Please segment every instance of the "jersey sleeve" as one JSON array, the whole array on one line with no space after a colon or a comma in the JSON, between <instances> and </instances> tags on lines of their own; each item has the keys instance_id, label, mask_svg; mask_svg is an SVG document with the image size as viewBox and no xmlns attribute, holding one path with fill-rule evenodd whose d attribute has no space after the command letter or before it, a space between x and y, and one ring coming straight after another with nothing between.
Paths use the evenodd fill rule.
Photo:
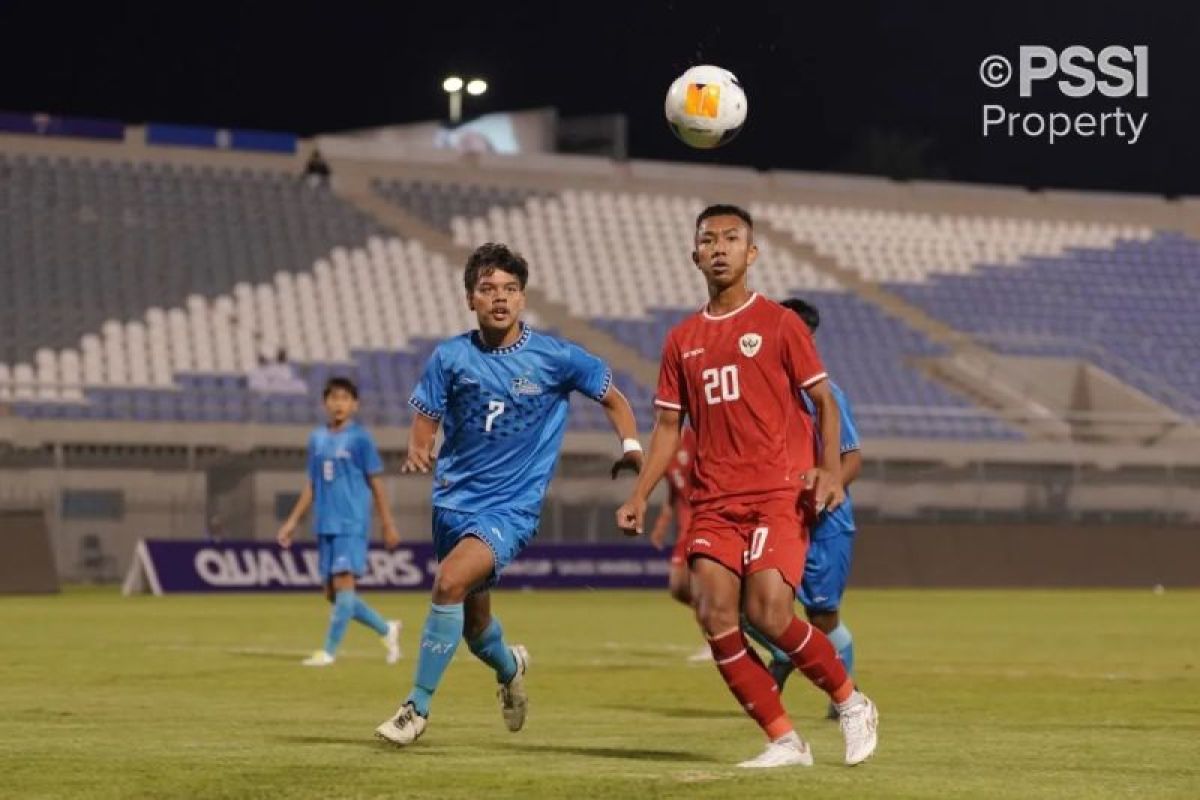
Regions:
<instances>
[{"instance_id":1,"label":"jersey sleeve","mask_svg":"<svg viewBox=\"0 0 1200 800\"><path fill-rule=\"evenodd\" d=\"M366 476L375 476L383 473L383 463L372 435L367 430L361 430L358 439L357 453L358 465Z\"/></svg>"},{"instance_id":2,"label":"jersey sleeve","mask_svg":"<svg viewBox=\"0 0 1200 800\"><path fill-rule=\"evenodd\" d=\"M844 392L839 387L833 386L834 392L839 406L841 427L840 453L846 453L860 450L861 446L851 404Z\"/></svg>"},{"instance_id":3,"label":"jersey sleeve","mask_svg":"<svg viewBox=\"0 0 1200 800\"><path fill-rule=\"evenodd\" d=\"M660 364L660 369L654 402L656 406L677 411L686 412L685 404L682 392L681 358L676 338L669 334L663 348Z\"/></svg>"},{"instance_id":4,"label":"jersey sleeve","mask_svg":"<svg viewBox=\"0 0 1200 800\"><path fill-rule=\"evenodd\" d=\"M447 373L445 357L441 346L434 350L426 364L421 378L409 398L409 405L424 416L440 421L445 411L449 381Z\"/></svg>"},{"instance_id":5,"label":"jersey sleeve","mask_svg":"<svg viewBox=\"0 0 1200 800\"><path fill-rule=\"evenodd\" d=\"M577 344L566 342L565 346L564 361L565 372L562 386L565 392L577 391L594 400L599 401L605 397L612 382L612 372L607 363Z\"/></svg>"},{"instance_id":6,"label":"jersey sleeve","mask_svg":"<svg viewBox=\"0 0 1200 800\"><path fill-rule=\"evenodd\" d=\"M811 334L806 326L795 314L787 313L781 317L779 332L783 365L794 387L805 390L828 376L817 350Z\"/></svg>"}]
</instances>

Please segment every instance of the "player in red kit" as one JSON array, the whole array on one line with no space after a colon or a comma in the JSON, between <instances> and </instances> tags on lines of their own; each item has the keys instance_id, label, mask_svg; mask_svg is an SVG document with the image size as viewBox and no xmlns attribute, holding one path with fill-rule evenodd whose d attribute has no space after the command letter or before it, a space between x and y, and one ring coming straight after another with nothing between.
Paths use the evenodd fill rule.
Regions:
<instances>
[{"instance_id":1,"label":"player in red kit","mask_svg":"<svg viewBox=\"0 0 1200 800\"><path fill-rule=\"evenodd\" d=\"M690 497L696 448L695 434L690 427L685 426L681 432L680 443L666 471L668 486L668 502L660 512L650 536L651 543L658 548L663 548L671 522L675 522L676 536L670 560L671 569L668 583L669 591L672 597L685 605L691 604L686 551L692 516Z\"/></svg>"},{"instance_id":2,"label":"player in red kit","mask_svg":"<svg viewBox=\"0 0 1200 800\"><path fill-rule=\"evenodd\" d=\"M690 426L683 426L679 446L667 469L668 500L661 510L650 533L650 540L653 546L660 549L664 546L671 524L675 522L676 536L670 558L670 571L668 577L668 588L671 598L690 608L692 600L687 559L688 532L691 528L692 512L691 500L692 478L696 449L695 433ZM689 656L688 660L694 662L711 660L711 649L705 644L701 649Z\"/></svg>"},{"instance_id":3,"label":"player in red kit","mask_svg":"<svg viewBox=\"0 0 1200 800\"><path fill-rule=\"evenodd\" d=\"M683 418L690 420L697 442L691 497L693 515L686 552L694 610L723 679L746 712L760 725L769 740L763 754L739 766L757 768L813 764L810 747L796 732L781 703L778 686L739 627L739 614L791 658L798 671L828 694L839 710L847 764L858 764L874 753L878 713L873 703L857 690L825 634L794 614L793 601L804 567L809 534L797 511L801 491L811 491L813 509L834 508L844 500L838 448L824 448L820 465L814 464L813 428L804 421L796 393L802 388L813 401L822 441L840 441L839 410L809 331L793 312L747 289L746 275L757 256L751 215L737 206L719 205L706 208L697 218L693 259L707 281L710 299L706 307L671 330L664 346L656 399L657 420L645 466L630 498L617 512L617 525L632 536L643 532L647 499L677 452Z\"/></svg>"}]
</instances>

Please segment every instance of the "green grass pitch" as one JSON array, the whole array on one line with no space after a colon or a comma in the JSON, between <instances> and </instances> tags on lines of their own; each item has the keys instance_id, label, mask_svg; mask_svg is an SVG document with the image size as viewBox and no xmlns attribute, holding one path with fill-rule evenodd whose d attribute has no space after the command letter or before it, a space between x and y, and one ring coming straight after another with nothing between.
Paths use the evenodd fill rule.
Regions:
<instances>
[{"instance_id":1,"label":"green grass pitch","mask_svg":"<svg viewBox=\"0 0 1200 800\"><path fill-rule=\"evenodd\" d=\"M813 744L817 766L748 774L731 766L761 749L759 732L736 708L712 666L684 662L700 641L691 619L662 592L497 593L494 605L512 641L528 644L534 661L528 679L532 707L525 731L512 735L503 728L490 675L461 647L435 702L429 729L417 746L398 751L372 739L372 728L394 710L407 687L427 598L416 595L369 594L381 611L405 619L405 661L388 668L374 635L352 625L336 667L305 670L297 661L321 642L327 611L319 596L118 597L113 589L76 589L57 597L0 599L0 797L149 797L625 798L696 797L916 798L1199 797L1200 791L1200 591L852 591L844 613L856 636L861 682L881 708L880 747L873 759L859 768L843 767L837 725L822 720L824 698L798 678L784 695L795 722Z\"/></svg>"}]
</instances>

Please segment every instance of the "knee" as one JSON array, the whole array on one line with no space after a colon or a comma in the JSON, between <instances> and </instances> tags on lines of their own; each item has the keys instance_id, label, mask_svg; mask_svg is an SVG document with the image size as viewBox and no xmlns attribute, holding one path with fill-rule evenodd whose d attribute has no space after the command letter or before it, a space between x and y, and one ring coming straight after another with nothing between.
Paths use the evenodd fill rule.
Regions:
<instances>
[{"instance_id":1,"label":"knee","mask_svg":"<svg viewBox=\"0 0 1200 800\"><path fill-rule=\"evenodd\" d=\"M829 634L839 626L840 622L838 612L836 611L811 611L807 613L808 619L813 626L824 633Z\"/></svg>"},{"instance_id":2,"label":"knee","mask_svg":"<svg viewBox=\"0 0 1200 800\"><path fill-rule=\"evenodd\" d=\"M355 597L353 592L342 590L337 593L333 600L334 612L349 615L353 613Z\"/></svg>"},{"instance_id":3,"label":"knee","mask_svg":"<svg viewBox=\"0 0 1200 800\"><path fill-rule=\"evenodd\" d=\"M702 599L694 604L696 618L701 628L707 636L716 636L737 627L739 623L739 615L735 605L711 602L707 602Z\"/></svg>"},{"instance_id":4,"label":"knee","mask_svg":"<svg viewBox=\"0 0 1200 800\"><path fill-rule=\"evenodd\" d=\"M463 576L455 570L440 569L435 578L433 590L433 602L440 604L452 604L461 603L465 600L470 588Z\"/></svg>"},{"instance_id":5,"label":"knee","mask_svg":"<svg viewBox=\"0 0 1200 800\"><path fill-rule=\"evenodd\" d=\"M686 571L678 570L674 570L670 573L668 586L670 595L673 599L685 605L691 606L693 598L691 593L689 576Z\"/></svg>"}]
</instances>

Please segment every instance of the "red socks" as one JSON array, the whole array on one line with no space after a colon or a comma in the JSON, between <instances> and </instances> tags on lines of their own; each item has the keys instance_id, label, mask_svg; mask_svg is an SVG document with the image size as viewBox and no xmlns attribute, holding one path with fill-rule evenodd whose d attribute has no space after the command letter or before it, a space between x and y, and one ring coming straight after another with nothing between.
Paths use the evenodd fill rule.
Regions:
<instances>
[{"instance_id":1,"label":"red socks","mask_svg":"<svg viewBox=\"0 0 1200 800\"><path fill-rule=\"evenodd\" d=\"M792 621L781 635L775 639L775 644L789 656L796 668L818 687L828 693L835 702L842 702L853 692L853 684L835 650L824 633L797 617L793 617Z\"/></svg>"},{"instance_id":2,"label":"red socks","mask_svg":"<svg viewBox=\"0 0 1200 800\"><path fill-rule=\"evenodd\" d=\"M775 681L755 651L748 644L740 628L708 640L717 667L732 693L746 711L772 740L791 731L793 727L783 708ZM832 647L825 640L825 646L832 653Z\"/></svg>"}]
</instances>

